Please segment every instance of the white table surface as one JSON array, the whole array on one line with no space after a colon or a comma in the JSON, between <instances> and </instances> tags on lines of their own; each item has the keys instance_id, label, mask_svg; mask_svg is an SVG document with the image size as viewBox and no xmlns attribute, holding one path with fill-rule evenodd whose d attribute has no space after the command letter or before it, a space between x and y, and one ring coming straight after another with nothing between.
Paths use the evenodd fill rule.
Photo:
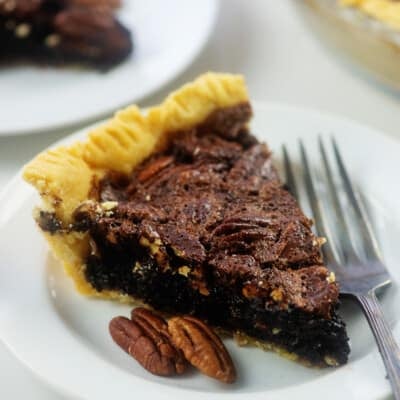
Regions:
<instances>
[{"instance_id":1,"label":"white table surface","mask_svg":"<svg viewBox=\"0 0 400 400\"><path fill-rule=\"evenodd\" d=\"M156 95L141 103L146 106L159 101L171 90L207 70L241 73L245 75L253 99L265 101L282 102L319 109L343 115L375 127L388 134L400 139L400 95L385 89L346 63L339 60L333 52L324 48L323 44L311 34L297 14L292 2L302 0L221 0L221 9L215 30L207 46L186 72ZM58 400L66 398L40 381L14 358L8 350L0 342L0 399ZM0 188L18 171L21 166L38 152L55 141L72 132L72 130L51 133L5 138L0 138Z\"/></svg>"}]
</instances>

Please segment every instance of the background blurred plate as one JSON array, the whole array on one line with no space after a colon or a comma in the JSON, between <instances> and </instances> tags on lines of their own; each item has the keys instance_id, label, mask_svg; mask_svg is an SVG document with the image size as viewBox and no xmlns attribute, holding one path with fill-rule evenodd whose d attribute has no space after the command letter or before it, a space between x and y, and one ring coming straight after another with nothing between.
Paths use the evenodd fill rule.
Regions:
<instances>
[{"instance_id":1,"label":"background blurred plate","mask_svg":"<svg viewBox=\"0 0 400 400\"><path fill-rule=\"evenodd\" d=\"M271 353L248 347L238 347L229 339L224 339L237 367L239 379L234 385L225 385L200 374L189 373L182 377L162 378L149 374L113 343L108 332L108 323L113 316L128 315L131 307L125 304L87 298L78 294L60 266L49 254L48 247L36 227L31 214L38 199L33 190L18 175L4 190L0 196L0 337L18 358L35 373L62 392L81 399L109 400L130 398L168 400L249 400L284 400L289 399L304 400L321 399L372 400L388 398L390 389L382 363L371 333L361 311L353 305L344 301L340 311L347 325L352 349L348 365L334 369L317 369L307 368ZM377 131L350 121L313 111L280 105L254 103L255 116L250 129L262 140L266 140L274 151L276 166L281 161L279 151L282 143L286 143L296 164L300 162L297 139L301 137L311 151L310 157L314 167L320 164L316 145L318 133L327 141L332 133L337 140L355 183L362 188L378 232L387 266L392 274L394 284L386 291L382 301L387 318L394 328L395 338L400 341L399 307L400 257L399 237L400 215L398 204L400 186L395 184L398 180L400 144ZM84 137L89 127L65 139L57 145L66 144Z\"/></svg>"},{"instance_id":2,"label":"background blurred plate","mask_svg":"<svg viewBox=\"0 0 400 400\"><path fill-rule=\"evenodd\" d=\"M217 13L218 5L217 0L188 1L184 0L125 0L125 4L120 13L120 17L124 24L129 27L133 34L135 49L130 58L107 73L98 72L91 70L26 66L12 67L1 67L0 72L0 136L39 132L71 126L109 114L118 108L128 103L137 101L155 91L179 74L195 57L200 51L211 33Z\"/></svg>"}]
</instances>

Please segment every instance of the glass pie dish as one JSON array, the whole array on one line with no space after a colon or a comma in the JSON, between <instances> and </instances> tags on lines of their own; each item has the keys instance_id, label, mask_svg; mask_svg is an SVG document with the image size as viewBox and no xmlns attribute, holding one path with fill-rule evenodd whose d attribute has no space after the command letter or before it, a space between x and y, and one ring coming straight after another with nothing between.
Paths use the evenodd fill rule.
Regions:
<instances>
[{"instance_id":1,"label":"glass pie dish","mask_svg":"<svg viewBox=\"0 0 400 400\"><path fill-rule=\"evenodd\" d=\"M349 59L371 73L382 82L396 89L400 89L400 26L393 25L393 17L385 22L381 12L375 17L360 8L344 6L339 0L303 0L295 2L309 27L327 43L339 51ZM392 3L388 1L381 1L378 5L383 6ZM395 11L400 13L400 8ZM381 11L376 9L372 11Z\"/></svg>"}]
</instances>

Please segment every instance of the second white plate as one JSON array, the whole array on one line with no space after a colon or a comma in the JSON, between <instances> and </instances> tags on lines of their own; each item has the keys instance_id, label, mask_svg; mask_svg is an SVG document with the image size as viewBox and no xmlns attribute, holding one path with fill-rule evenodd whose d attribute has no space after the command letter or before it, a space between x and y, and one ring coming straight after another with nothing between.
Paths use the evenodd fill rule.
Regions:
<instances>
[{"instance_id":1,"label":"second white plate","mask_svg":"<svg viewBox=\"0 0 400 400\"><path fill-rule=\"evenodd\" d=\"M135 49L128 59L108 72L103 73L92 70L81 70L70 68L51 68L28 66L0 67L0 136L40 132L71 126L109 114L127 103L135 102L150 94L175 77L192 61L202 48L211 32L217 15L218 0L187 1L183 0L145 0L126 0L120 14L120 19L132 32Z\"/></svg>"},{"instance_id":2,"label":"second white plate","mask_svg":"<svg viewBox=\"0 0 400 400\"><path fill-rule=\"evenodd\" d=\"M253 348L239 348L230 340L225 341L237 367L239 379L234 385L227 386L196 373L177 378L163 378L150 375L113 343L108 332L108 321L116 315L129 315L130 306L85 298L78 294L58 263L49 255L48 248L38 231L30 213L38 200L32 189L17 176L0 196L0 337L21 361L42 378L62 391L83 399L106 400L131 396L138 398L209 400L231 398L247 400L250 394L254 400L271 400L295 398L299 400L323 399L379 399L390 394L390 390L380 358L369 329L360 311L349 304L343 304L341 311L347 324L352 348L349 364L340 368L320 370L307 368L270 353ZM400 280L398 239L400 223L399 209L400 187L394 184L398 180L400 144L367 127L335 117L296 108L259 104L254 107L255 115L252 130L260 139L268 142L280 164L280 144L286 143L295 157L297 153L297 137L303 138L309 147L316 146L316 134L334 134L339 143L348 167L356 183L361 186L375 217L385 259L395 282L383 299L385 311L394 328L396 338L400 341L399 313L396 307L400 300L397 284ZM64 140L64 144L83 137L86 129Z\"/></svg>"}]
</instances>

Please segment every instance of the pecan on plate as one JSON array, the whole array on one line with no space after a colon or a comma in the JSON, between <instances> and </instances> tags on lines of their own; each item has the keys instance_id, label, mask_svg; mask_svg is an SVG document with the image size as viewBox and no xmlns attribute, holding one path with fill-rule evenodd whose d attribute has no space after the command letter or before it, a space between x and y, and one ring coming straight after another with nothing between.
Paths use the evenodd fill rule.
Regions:
<instances>
[{"instance_id":1,"label":"pecan on plate","mask_svg":"<svg viewBox=\"0 0 400 400\"><path fill-rule=\"evenodd\" d=\"M233 383L236 378L236 371L230 355L219 337L214 333L212 329L199 319L189 316L171 318L168 322L168 327L172 340L176 347L182 350L187 360L204 374L219 380L225 383Z\"/></svg>"},{"instance_id":2,"label":"pecan on plate","mask_svg":"<svg viewBox=\"0 0 400 400\"><path fill-rule=\"evenodd\" d=\"M132 321L124 317L117 317L111 320L109 326L109 330L112 337L117 344L140 363L143 367L153 374L163 376L168 376L176 374L182 374L186 369L187 365L180 351L175 348L171 341L169 336L166 322L161 318L146 309L139 308L132 311Z\"/></svg>"}]
</instances>

